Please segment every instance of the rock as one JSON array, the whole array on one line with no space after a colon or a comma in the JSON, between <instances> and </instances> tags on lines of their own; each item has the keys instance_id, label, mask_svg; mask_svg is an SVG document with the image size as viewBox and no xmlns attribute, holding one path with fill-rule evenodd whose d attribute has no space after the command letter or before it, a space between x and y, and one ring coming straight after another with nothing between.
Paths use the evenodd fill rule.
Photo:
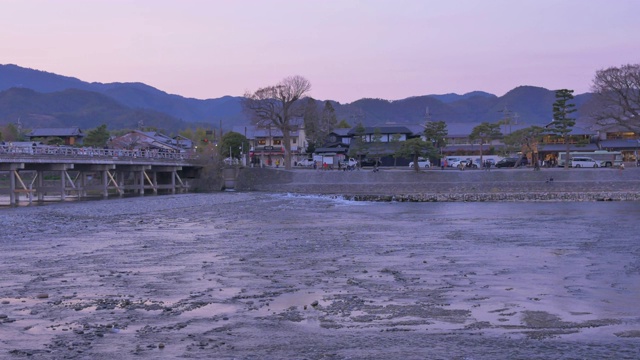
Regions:
<instances>
[{"instance_id":1,"label":"rock","mask_svg":"<svg viewBox=\"0 0 640 360\"><path fill-rule=\"evenodd\" d=\"M313 301L311 304L311 306L315 307L319 305L319 303L316 299L316 301Z\"/></svg>"},{"instance_id":2,"label":"rock","mask_svg":"<svg viewBox=\"0 0 640 360\"><path fill-rule=\"evenodd\" d=\"M164 349L165 345L164 343L159 343L158 346L158 348L163 349Z\"/></svg>"},{"instance_id":3,"label":"rock","mask_svg":"<svg viewBox=\"0 0 640 360\"><path fill-rule=\"evenodd\" d=\"M6 300L4 300L0 303L3 304L10 304L10 301Z\"/></svg>"},{"instance_id":4,"label":"rock","mask_svg":"<svg viewBox=\"0 0 640 360\"><path fill-rule=\"evenodd\" d=\"M36 295L36 298L39 299L45 299L49 297L50 296L46 293L43 293Z\"/></svg>"}]
</instances>

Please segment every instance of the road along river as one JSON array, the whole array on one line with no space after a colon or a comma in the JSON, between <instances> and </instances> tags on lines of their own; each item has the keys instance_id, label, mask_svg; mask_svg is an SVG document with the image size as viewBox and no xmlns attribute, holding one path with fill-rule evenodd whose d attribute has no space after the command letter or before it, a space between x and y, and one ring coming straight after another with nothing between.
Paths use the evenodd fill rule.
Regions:
<instances>
[{"instance_id":1,"label":"road along river","mask_svg":"<svg viewBox=\"0 0 640 360\"><path fill-rule=\"evenodd\" d=\"M438 203L358 202L318 196L239 192L235 193L193 194L53 204L0 210L0 358L77 359L156 358L231 359L393 359L590 359L601 358L634 359L640 357L640 246L638 239L640 202L460 202Z\"/></svg>"}]
</instances>

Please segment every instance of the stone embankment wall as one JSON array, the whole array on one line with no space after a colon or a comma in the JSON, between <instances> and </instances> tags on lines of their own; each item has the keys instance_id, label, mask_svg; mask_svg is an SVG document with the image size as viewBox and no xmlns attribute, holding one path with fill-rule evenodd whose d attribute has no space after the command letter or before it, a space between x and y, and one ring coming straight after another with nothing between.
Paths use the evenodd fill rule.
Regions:
<instances>
[{"instance_id":1,"label":"stone embankment wall","mask_svg":"<svg viewBox=\"0 0 640 360\"><path fill-rule=\"evenodd\" d=\"M297 169L289 171L282 169L249 169L241 169L235 190L335 195L349 199L375 201L589 201L640 200L640 168L629 168L624 170L614 169L543 169L537 172L530 169L504 169L488 171L478 170L447 170L433 169L416 173L405 169L401 170L383 169L377 173L370 170L348 171L328 171L305 169Z\"/></svg>"}]
</instances>

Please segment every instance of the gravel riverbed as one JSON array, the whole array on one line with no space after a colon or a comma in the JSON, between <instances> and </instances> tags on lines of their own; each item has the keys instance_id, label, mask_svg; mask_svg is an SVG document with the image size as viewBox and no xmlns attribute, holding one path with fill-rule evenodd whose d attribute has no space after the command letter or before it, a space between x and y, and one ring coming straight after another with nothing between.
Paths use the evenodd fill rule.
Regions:
<instances>
[{"instance_id":1,"label":"gravel riverbed","mask_svg":"<svg viewBox=\"0 0 640 360\"><path fill-rule=\"evenodd\" d=\"M157 358L226 359L585 359L602 358L633 359L640 358L640 243L638 237L639 202L476 203L380 203L347 201L326 196L263 193L223 192L61 203L0 209L0 358L70 359Z\"/></svg>"}]
</instances>

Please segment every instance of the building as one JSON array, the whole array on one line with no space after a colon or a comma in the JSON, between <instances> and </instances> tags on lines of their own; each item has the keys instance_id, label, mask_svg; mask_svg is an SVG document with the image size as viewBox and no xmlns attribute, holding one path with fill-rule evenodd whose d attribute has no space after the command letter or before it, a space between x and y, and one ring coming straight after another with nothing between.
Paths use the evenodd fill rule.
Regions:
<instances>
[{"instance_id":1,"label":"building","mask_svg":"<svg viewBox=\"0 0 640 360\"><path fill-rule=\"evenodd\" d=\"M337 128L328 134L326 138L325 143L320 146L315 148L314 153L319 155L326 156L334 156L338 157L338 160L342 160L347 157L348 152L352 137L348 132L352 129L346 128ZM309 153L308 156L312 156Z\"/></svg>"},{"instance_id":2,"label":"building","mask_svg":"<svg viewBox=\"0 0 640 360\"><path fill-rule=\"evenodd\" d=\"M620 151L623 157L623 161L631 162L629 161L637 162L640 157L640 134L618 125L611 125L604 127L600 127L597 131L597 135L598 145L601 150L616 151Z\"/></svg>"},{"instance_id":3,"label":"building","mask_svg":"<svg viewBox=\"0 0 640 360\"><path fill-rule=\"evenodd\" d=\"M85 136L81 129L77 127L72 127L68 128L47 128L35 129L25 136L31 141L39 141L46 143L54 139L62 139L64 145L68 145L70 146L77 145L81 145Z\"/></svg>"},{"instance_id":4,"label":"building","mask_svg":"<svg viewBox=\"0 0 640 360\"><path fill-rule=\"evenodd\" d=\"M557 163L559 153L563 153L567 151L567 145L563 136L559 134L549 131L543 135L541 142L537 146L538 154L538 158L546 163ZM568 148L571 153L576 151L583 152L595 151L598 150L597 137L597 132L586 128L573 126L568 135ZM545 128L549 128L551 123L545 126Z\"/></svg>"},{"instance_id":5,"label":"building","mask_svg":"<svg viewBox=\"0 0 640 360\"><path fill-rule=\"evenodd\" d=\"M254 166L284 166L284 137L282 131L274 126L261 127L255 126L236 126L231 131L242 134L246 137L250 144L249 155L249 162ZM296 162L306 157L306 151L307 143L302 118L291 119L291 129L289 133L289 137L292 161Z\"/></svg>"},{"instance_id":6,"label":"building","mask_svg":"<svg viewBox=\"0 0 640 360\"><path fill-rule=\"evenodd\" d=\"M153 150L171 152L180 152L184 150L181 145L178 147L178 141L170 137L158 132L145 132L137 130L133 130L128 133L111 139L107 145L111 148L117 149L138 150L146 151Z\"/></svg>"}]
</instances>

